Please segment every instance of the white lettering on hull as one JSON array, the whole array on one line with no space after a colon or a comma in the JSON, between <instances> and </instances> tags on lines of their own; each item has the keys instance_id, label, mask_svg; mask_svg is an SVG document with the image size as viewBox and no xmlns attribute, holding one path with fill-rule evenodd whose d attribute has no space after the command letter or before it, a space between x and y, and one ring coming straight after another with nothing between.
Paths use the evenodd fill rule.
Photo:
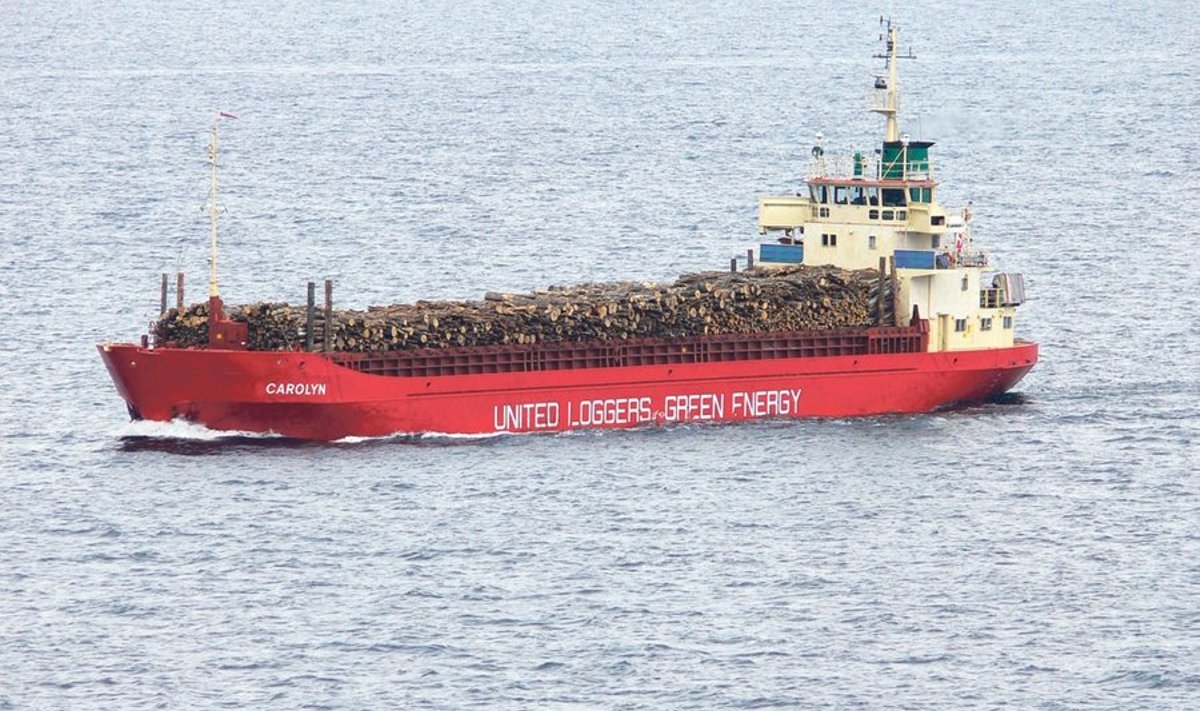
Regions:
<instances>
[{"instance_id":1,"label":"white lettering on hull","mask_svg":"<svg viewBox=\"0 0 1200 711\"><path fill-rule=\"evenodd\" d=\"M729 393L698 393L666 395L658 398L645 396L503 404L493 406L493 426L496 432L511 432L567 429L585 427L632 427L640 424L737 420L772 417L799 417L802 389L778 389L774 390L739 391Z\"/></svg>"},{"instance_id":2,"label":"white lettering on hull","mask_svg":"<svg viewBox=\"0 0 1200 711\"><path fill-rule=\"evenodd\" d=\"M265 387L266 395L310 396L325 396L327 392L327 383L286 383L268 382Z\"/></svg>"},{"instance_id":3,"label":"white lettering on hull","mask_svg":"<svg viewBox=\"0 0 1200 711\"><path fill-rule=\"evenodd\" d=\"M799 410L800 389L778 390L739 392L732 393L732 405L734 416L744 418L753 418L783 416L791 416L797 414Z\"/></svg>"},{"instance_id":4,"label":"white lettering on hull","mask_svg":"<svg viewBox=\"0 0 1200 711\"><path fill-rule=\"evenodd\" d=\"M703 393L699 394L677 395L664 397L662 412L662 419L669 422L708 421L725 419L725 398L723 394Z\"/></svg>"},{"instance_id":5,"label":"white lettering on hull","mask_svg":"<svg viewBox=\"0 0 1200 711\"><path fill-rule=\"evenodd\" d=\"M634 398L591 399L568 403L569 420L572 427L630 426L653 421L654 417L651 397L632 397Z\"/></svg>"},{"instance_id":6,"label":"white lettering on hull","mask_svg":"<svg viewBox=\"0 0 1200 711\"><path fill-rule=\"evenodd\" d=\"M545 429L557 429L559 425L560 405L556 402L540 402L497 406L493 407L493 423L496 431L519 431Z\"/></svg>"}]
</instances>

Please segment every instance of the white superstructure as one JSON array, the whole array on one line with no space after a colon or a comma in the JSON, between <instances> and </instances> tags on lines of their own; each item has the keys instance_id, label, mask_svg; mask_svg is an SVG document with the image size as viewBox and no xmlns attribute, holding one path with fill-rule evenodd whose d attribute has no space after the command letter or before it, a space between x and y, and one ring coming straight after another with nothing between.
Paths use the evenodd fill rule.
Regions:
<instances>
[{"instance_id":1,"label":"white superstructure","mask_svg":"<svg viewBox=\"0 0 1200 711\"><path fill-rule=\"evenodd\" d=\"M822 145L813 147L813 165L804 192L786 196L765 196L759 199L759 232L777 236L777 242L759 247L760 266L797 264L880 270L883 282L892 286L892 313L885 320L896 325L907 325L914 311L930 321L930 350L945 350L1012 347L1016 310L1024 299L1023 278L1018 274L992 274L986 255L976 249L972 239L970 207L948 211L937 202L938 187L929 158L930 141L911 140L898 129L899 98L897 64L899 29L889 21L885 23L886 52L877 56L886 60L885 72L874 79L871 110L885 117L885 140L872 156L855 152L846 171L831 169L837 161L826 157Z\"/></svg>"}]
</instances>

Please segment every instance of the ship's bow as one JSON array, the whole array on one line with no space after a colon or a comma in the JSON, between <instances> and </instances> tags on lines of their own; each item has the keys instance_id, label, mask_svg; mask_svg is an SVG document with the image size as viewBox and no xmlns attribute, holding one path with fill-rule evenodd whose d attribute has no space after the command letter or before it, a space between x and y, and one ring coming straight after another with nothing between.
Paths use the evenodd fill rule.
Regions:
<instances>
[{"instance_id":1,"label":"ship's bow","mask_svg":"<svg viewBox=\"0 0 1200 711\"><path fill-rule=\"evenodd\" d=\"M114 344L107 343L96 346L101 358L119 394L126 403L131 419L136 420L144 419L143 411L139 404L137 394L139 389L136 382L135 373L138 347L128 344Z\"/></svg>"}]
</instances>

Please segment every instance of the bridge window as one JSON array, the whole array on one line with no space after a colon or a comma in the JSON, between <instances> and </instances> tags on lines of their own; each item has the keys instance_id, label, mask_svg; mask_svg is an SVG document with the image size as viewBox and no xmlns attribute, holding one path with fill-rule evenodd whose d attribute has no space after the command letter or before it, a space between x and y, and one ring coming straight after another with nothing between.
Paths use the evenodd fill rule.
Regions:
<instances>
[{"instance_id":1,"label":"bridge window","mask_svg":"<svg viewBox=\"0 0 1200 711\"><path fill-rule=\"evenodd\" d=\"M879 189L876 187L868 187L866 190L868 204L872 206L879 206Z\"/></svg>"},{"instance_id":2,"label":"bridge window","mask_svg":"<svg viewBox=\"0 0 1200 711\"><path fill-rule=\"evenodd\" d=\"M900 188L883 188L882 193L883 207L903 207L905 203L904 189Z\"/></svg>"},{"instance_id":3,"label":"bridge window","mask_svg":"<svg viewBox=\"0 0 1200 711\"><path fill-rule=\"evenodd\" d=\"M829 203L829 193L828 186L824 185L820 185L815 187L817 187L819 202L825 204Z\"/></svg>"},{"instance_id":4,"label":"bridge window","mask_svg":"<svg viewBox=\"0 0 1200 711\"><path fill-rule=\"evenodd\" d=\"M866 205L866 200L864 189L860 186L853 186L849 188L851 204L856 205Z\"/></svg>"},{"instance_id":5,"label":"bridge window","mask_svg":"<svg viewBox=\"0 0 1200 711\"><path fill-rule=\"evenodd\" d=\"M910 187L908 192L909 198L909 203L928 203L932 202L932 189L928 188Z\"/></svg>"},{"instance_id":6,"label":"bridge window","mask_svg":"<svg viewBox=\"0 0 1200 711\"><path fill-rule=\"evenodd\" d=\"M845 205L849 203L848 195L849 187L840 185L834 187L834 203L841 205Z\"/></svg>"}]
</instances>

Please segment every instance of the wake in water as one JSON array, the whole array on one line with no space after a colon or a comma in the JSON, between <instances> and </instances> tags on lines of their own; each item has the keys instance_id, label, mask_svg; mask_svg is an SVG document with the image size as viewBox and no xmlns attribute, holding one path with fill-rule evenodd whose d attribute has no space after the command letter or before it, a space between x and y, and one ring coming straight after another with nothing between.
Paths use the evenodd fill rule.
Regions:
<instances>
[{"instance_id":1,"label":"wake in water","mask_svg":"<svg viewBox=\"0 0 1200 711\"><path fill-rule=\"evenodd\" d=\"M232 447L260 447L303 446L304 442L284 438L272 433L258 433L238 431L223 431L213 430L196 423L178 419L167 422L142 420L130 422L121 427L119 434L120 450L128 452L149 451L188 455L215 454L227 451Z\"/></svg>"},{"instance_id":2,"label":"wake in water","mask_svg":"<svg viewBox=\"0 0 1200 711\"><path fill-rule=\"evenodd\" d=\"M423 446L448 446L490 442L514 436L510 433L465 434L425 433L420 434L400 433L375 437L348 436L331 442L323 442L289 438L270 432L264 433L228 430L215 430L191 421L178 419L167 422L142 420L130 422L122 426L118 434L121 450L130 452L150 451L192 455L224 452L232 448L303 448L347 446L354 447L400 444Z\"/></svg>"},{"instance_id":3,"label":"wake in water","mask_svg":"<svg viewBox=\"0 0 1200 711\"><path fill-rule=\"evenodd\" d=\"M247 431L231 431L213 430L201 424L182 419L167 421L138 420L129 422L122 426L119 435L122 439L133 438L174 439L202 441L211 441L232 438L259 439L283 439L278 435L271 433L259 433Z\"/></svg>"}]
</instances>

